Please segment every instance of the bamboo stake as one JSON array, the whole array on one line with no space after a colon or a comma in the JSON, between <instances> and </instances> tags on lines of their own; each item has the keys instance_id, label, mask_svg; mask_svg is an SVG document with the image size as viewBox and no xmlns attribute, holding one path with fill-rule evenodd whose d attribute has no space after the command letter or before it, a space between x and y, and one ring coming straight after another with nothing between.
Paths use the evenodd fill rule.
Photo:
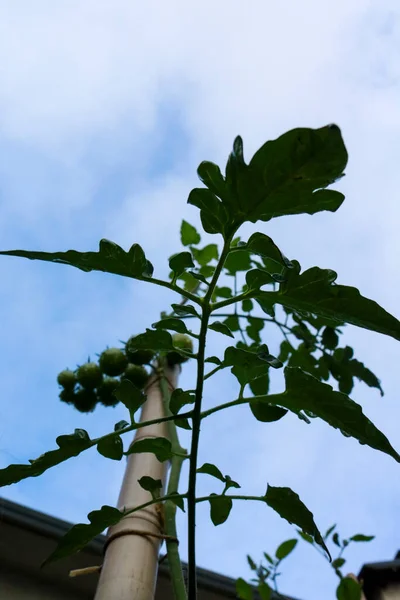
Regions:
<instances>
[{"instance_id":1,"label":"bamboo stake","mask_svg":"<svg viewBox=\"0 0 400 600\"><path fill-rule=\"evenodd\" d=\"M158 558L163 532L163 514L161 505L153 505L125 517L117 524L108 530L106 550L96 594L94 600L154 600L158 569ZM139 485L138 480L145 475L161 480L165 486L169 462L160 463L153 453L129 454L118 502L118 508L130 509L147 502L152 496ZM151 377L147 390L147 399L142 409L141 422L163 417L165 414L159 382L156 376ZM167 423L160 423L136 430L134 441L151 437L169 437ZM172 369L165 367L165 374L173 390L176 386L179 370L178 366ZM143 535L134 532L140 531L147 532Z\"/></svg>"}]
</instances>

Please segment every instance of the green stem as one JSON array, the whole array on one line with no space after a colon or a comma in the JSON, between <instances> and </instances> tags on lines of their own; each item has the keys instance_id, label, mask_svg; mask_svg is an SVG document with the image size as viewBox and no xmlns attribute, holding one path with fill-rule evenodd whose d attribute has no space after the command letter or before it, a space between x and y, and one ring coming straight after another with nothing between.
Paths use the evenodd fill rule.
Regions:
<instances>
[{"instance_id":1,"label":"green stem","mask_svg":"<svg viewBox=\"0 0 400 600\"><path fill-rule=\"evenodd\" d=\"M157 278L135 277L137 280L155 284L159 286L164 287L176 292L185 298L201 306L202 302L201 298L189 292L173 283L158 279Z\"/></svg>"},{"instance_id":2,"label":"green stem","mask_svg":"<svg viewBox=\"0 0 400 600\"><path fill-rule=\"evenodd\" d=\"M176 522L176 514L177 508L175 503L168 499L164 504L165 526L165 531L166 535L174 539L167 539L166 543L168 562L175 599L176 600L187 600L187 595L178 546ZM174 455L171 460L171 468L167 491L167 495L178 493L179 482L183 461L185 460L184 453L186 452L180 445L176 426L173 421L168 421L168 429L173 452L179 453L179 455ZM161 377L160 386L164 404L164 409L167 416L172 416L169 408L170 392L162 370L161 371Z\"/></svg>"},{"instance_id":3,"label":"green stem","mask_svg":"<svg viewBox=\"0 0 400 600\"><path fill-rule=\"evenodd\" d=\"M192 437L190 455L189 477L188 488L188 600L196 600L197 594L196 559L195 537L196 519L196 475L201 419L201 409L204 381L205 347L208 324L211 312L211 299L218 280L229 252L231 240L234 234L225 240L221 255L208 289L202 304L202 312L199 341L197 375L195 398L195 402L192 417Z\"/></svg>"}]
</instances>

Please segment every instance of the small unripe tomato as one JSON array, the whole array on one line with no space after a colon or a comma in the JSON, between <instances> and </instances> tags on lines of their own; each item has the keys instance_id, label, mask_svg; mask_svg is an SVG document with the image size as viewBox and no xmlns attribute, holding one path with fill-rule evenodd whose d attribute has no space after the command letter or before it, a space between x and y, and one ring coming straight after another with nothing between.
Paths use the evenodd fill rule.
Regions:
<instances>
[{"instance_id":1,"label":"small unripe tomato","mask_svg":"<svg viewBox=\"0 0 400 600\"><path fill-rule=\"evenodd\" d=\"M77 371L77 379L81 386L89 390L92 390L101 384L103 377L100 367L95 363L89 362L80 366Z\"/></svg>"},{"instance_id":2,"label":"small unripe tomato","mask_svg":"<svg viewBox=\"0 0 400 600\"><path fill-rule=\"evenodd\" d=\"M117 348L110 348L103 351L99 359L99 366L101 370L105 375L113 377L121 375L125 369L128 363L127 357L123 351Z\"/></svg>"}]
</instances>

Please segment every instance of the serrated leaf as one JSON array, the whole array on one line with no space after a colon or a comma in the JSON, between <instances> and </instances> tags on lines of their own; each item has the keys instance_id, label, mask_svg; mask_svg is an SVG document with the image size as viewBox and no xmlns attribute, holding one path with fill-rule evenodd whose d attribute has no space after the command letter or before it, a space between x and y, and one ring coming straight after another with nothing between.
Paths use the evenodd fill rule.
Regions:
<instances>
[{"instance_id":1,"label":"serrated leaf","mask_svg":"<svg viewBox=\"0 0 400 600\"><path fill-rule=\"evenodd\" d=\"M292 264L282 253L270 237L262 233L256 232L249 239L247 243L247 248L253 253L274 262L281 267L288 268L292 268Z\"/></svg>"},{"instance_id":2,"label":"serrated leaf","mask_svg":"<svg viewBox=\"0 0 400 600\"><path fill-rule=\"evenodd\" d=\"M275 555L278 560L282 560L288 556L294 549L299 541L296 539L290 539L280 544L276 551Z\"/></svg>"},{"instance_id":3,"label":"serrated leaf","mask_svg":"<svg viewBox=\"0 0 400 600\"><path fill-rule=\"evenodd\" d=\"M178 304L172 304L171 306L173 310L177 315L179 317L192 316L200 318L200 316L197 312L194 306L187 304L182 305Z\"/></svg>"},{"instance_id":4,"label":"serrated leaf","mask_svg":"<svg viewBox=\"0 0 400 600\"><path fill-rule=\"evenodd\" d=\"M288 409L298 414L300 410L309 411L343 433L356 439L361 443L392 456L396 461L400 463L400 456L393 448L387 439L362 412L362 407L342 393L334 391L330 385L321 382L311 375L295 367L285 367L286 391L280 394L264 396L264 401L268 404L275 404ZM259 397L258 402L262 401Z\"/></svg>"},{"instance_id":5,"label":"serrated leaf","mask_svg":"<svg viewBox=\"0 0 400 600\"><path fill-rule=\"evenodd\" d=\"M361 534L356 534L350 538L351 541L356 542L368 542L373 540L374 538L375 540L375 536L369 536Z\"/></svg>"},{"instance_id":6,"label":"serrated leaf","mask_svg":"<svg viewBox=\"0 0 400 600\"><path fill-rule=\"evenodd\" d=\"M163 486L161 479L155 479L149 476L142 476L138 481L139 485L145 490L151 493L153 499L160 497L160 492Z\"/></svg>"},{"instance_id":7,"label":"serrated leaf","mask_svg":"<svg viewBox=\"0 0 400 600\"><path fill-rule=\"evenodd\" d=\"M193 404L195 401L195 396L192 392L185 391L180 388L176 388L172 393L170 397L169 406L170 411L174 415L178 414L179 410L185 405L189 404Z\"/></svg>"},{"instance_id":8,"label":"serrated leaf","mask_svg":"<svg viewBox=\"0 0 400 600\"><path fill-rule=\"evenodd\" d=\"M134 453L153 453L160 462L163 462L171 459L173 455L171 443L169 440L163 437L159 437L155 438L150 438L142 439L133 442L129 449L126 453L128 455Z\"/></svg>"},{"instance_id":9,"label":"serrated leaf","mask_svg":"<svg viewBox=\"0 0 400 600\"><path fill-rule=\"evenodd\" d=\"M330 554L314 521L313 515L300 499L298 495L289 488L285 487L275 487L268 485L265 497L265 502L283 518L287 520L289 523L297 525L305 533L312 536L316 543L320 545L325 551L331 560Z\"/></svg>"},{"instance_id":10,"label":"serrated leaf","mask_svg":"<svg viewBox=\"0 0 400 600\"><path fill-rule=\"evenodd\" d=\"M204 473L212 476L225 483L225 478L222 474L220 470L213 464L209 463L204 463L201 467L196 470L197 473Z\"/></svg>"},{"instance_id":11,"label":"serrated leaf","mask_svg":"<svg viewBox=\"0 0 400 600\"><path fill-rule=\"evenodd\" d=\"M262 286L270 284L274 282L274 278L266 271L259 269L250 269L246 274L246 283L250 290L256 290L261 288Z\"/></svg>"},{"instance_id":12,"label":"serrated leaf","mask_svg":"<svg viewBox=\"0 0 400 600\"><path fill-rule=\"evenodd\" d=\"M1 251L0 255L7 255L27 258L33 260L38 260L69 265L86 272L95 271L105 272L133 278L148 278L152 276L154 268L146 258L143 249L137 244L133 244L128 252L124 251L120 246L106 239L102 239L99 243L99 252L80 252L73 250L52 253L36 251L15 250L9 251Z\"/></svg>"},{"instance_id":13,"label":"serrated leaf","mask_svg":"<svg viewBox=\"0 0 400 600\"><path fill-rule=\"evenodd\" d=\"M344 577L340 582L336 592L336 596L338 600L361 600L362 589L359 583L353 579L349 577Z\"/></svg>"},{"instance_id":14,"label":"serrated leaf","mask_svg":"<svg viewBox=\"0 0 400 600\"><path fill-rule=\"evenodd\" d=\"M334 328L330 327L325 327L325 328L322 333L322 344L327 348L332 350L336 348L338 344L339 340L339 338Z\"/></svg>"},{"instance_id":15,"label":"serrated leaf","mask_svg":"<svg viewBox=\"0 0 400 600\"><path fill-rule=\"evenodd\" d=\"M197 245L201 240L200 234L197 232L196 228L184 220L182 220L180 232L182 245L186 246L191 245Z\"/></svg>"},{"instance_id":16,"label":"serrated leaf","mask_svg":"<svg viewBox=\"0 0 400 600\"><path fill-rule=\"evenodd\" d=\"M358 379L363 382L370 387L377 388L380 392L381 396L385 395L384 394L380 380L361 362L353 358L348 364L351 374Z\"/></svg>"},{"instance_id":17,"label":"serrated leaf","mask_svg":"<svg viewBox=\"0 0 400 600\"><path fill-rule=\"evenodd\" d=\"M211 494L209 499L210 505L210 514L212 522L216 526L221 524L225 522L229 516L233 503L231 498L227 496L218 496L214 494Z\"/></svg>"},{"instance_id":18,"label":"serrated leaf","mask_svg":"<svg viewBox=\"0 0 400 600\"><path fill-rule=\"evenodd\" d=\"M100 454L105 457L114 460L121 460L123 456L123 444L122 440L120 436L114 436L116 437L106 438L99 441L97 445L97 449Z\"/></svg>"},{"instance_id":19,"label":"serrated leaf","mask_svg":"<svg viewBox=\"0 0 400 600\"><path fill-rule=\"evenodd\" d=\"M208 328L219 333L226 335L226 336L234 338L234 336L227 325L219 321L214 321L214 322L210 324Z\"/></svg>"},{"instance_id":20,"label":"serrated leaf","mask_svg":"<svg viewBox=\"0 0 400 600\"><path fill-rule=\"evenodd\" d=\"M300 274L294 272L287 284L285 284L279 292L259 292L256 298L257 302L272 303L278 303L295 310L303 310L324 317L335 319L339 322L344 322L387 335L400 340L400 322L375 302L362 296L356 288L348 286L339 285L335 283L337 275L334 271L313 267Z\"/></svg>"},{"instance_id":21,"label":"serrated leaf","mask_svg":"<svg viewBox=\"0 0 400 600\"><path fill-rule=\"evenodd\" d=\"M58 543L56 550L45 560L42 566L76 553L83 549L90 541L109 527L118 523L123 517L125 513L111 506L104 505L100 510L91 511L88 515L89 524L79 524L72 527L61 539Z\"/></svg>"},{"instance_id":22,"label":"serrated leaf","mask_svg":"<svg viewBox=\"0 0 400 600\"><path fill-rule=\"evenodd\" d=\"M82 429L75 429L73 434L62 435L56 438L56 442L59 448L55 450L49 451L43 454L36 459L29 461L30 465L20 464L12 464L0 470L0 487L11 485L29 477L39 476L48 469L78 455L85 450L91 447L94 443L90 438L87 432Z\"/></svg>"},{"instance_id":23,"label":"serrated leaf","mask_svg":"<svg viewBox=\"0 0 400 600\"><path fill-rule=\"evenodd\" d=\"M179 333L185 334L189 333L187 328L184 322L178 318L174 317L167 317L157 322L152 324L152 327L159 330L170 330L175 331Z\"/></svg>"},{"instance_id":24,"label":"serrated leaf","mask_svg":"<svg viewBox=\"0 0 400 600\"><path fill-rule=\"evenodd\" d=\"M115 389L114 394L120 402L122 402L130 412L132 415L145 403L146 397L144 393L139 389L128 379L122 378L117 388Z\"/></svg>"},{"instance_id":25,"label":"serrated leaf","mask_svg":"<svg viewBox=\"0 0 400 600\"><path fill-rule=\"evenodd\" d=\"M193 262L192 255L190 252L182 252L174 255L170 257L169 261L169 265L176 277L182 273L186 270L190 268L194 268L195 266Z\"/></svg>"},{"instance_id":26,"label":"serrated leaf","mask_svg":"<svg viewBox=\"0 0 400 600\"><path fill-rule=\"evenodd\" d=\"M241 599L242 600L253 600L253 589L251 585L242 578L238 578L236 581L236 591L237 597Z\"/></svg>"}]
</instances>

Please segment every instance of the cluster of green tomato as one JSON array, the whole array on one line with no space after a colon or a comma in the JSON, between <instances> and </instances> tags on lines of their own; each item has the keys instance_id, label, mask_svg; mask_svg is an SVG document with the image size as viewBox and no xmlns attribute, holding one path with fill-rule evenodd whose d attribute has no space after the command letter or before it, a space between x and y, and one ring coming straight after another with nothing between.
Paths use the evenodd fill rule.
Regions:
<instances>
[{"instance_id":1,"label":"cluster of green tomato","mask_svg":"<svg viewBox=\"0 0 400 600\"><path fill-rule=\"evenodd\" d=\"M98 403L108 406L116 406L119 401L114 393L122 379L127 379L140 389L144 388L149 378L149 373L145 367L151 363L155 356L154 352L150 350L136 350L134 342L134 335L126 342L124 350L117 348L109 348L103 351L97 363L89 361L79 367L74 371L67 369L58 374L57 380L62 389L59 395L60 400L74 406L80 412L92 412ZM193 348L192 340L187 335L177 334L173 336L174 346L192 352ZM170 366L183 363L188 359L177 352L170 352L165 356Z\"/></svg>"}]
</instances>

